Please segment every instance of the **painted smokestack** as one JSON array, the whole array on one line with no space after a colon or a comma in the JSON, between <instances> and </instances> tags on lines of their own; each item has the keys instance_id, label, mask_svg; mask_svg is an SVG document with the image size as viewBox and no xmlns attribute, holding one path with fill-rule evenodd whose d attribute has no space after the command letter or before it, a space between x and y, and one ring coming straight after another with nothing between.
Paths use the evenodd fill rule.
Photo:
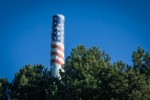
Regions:
<instances>
[{"instance_id":1,"label":"painted smokestack","mask_svg":"<svg viewBox=\"0 0 150 100\"><path fill-rule=\"evenodd\" d=\"M65 20L64 16L60 14L57 14L53 16L52 30L51 39L51 66L52 74L54 77L58 77L60 76L59 73L60 68L62 70L64 63L64 20Z\"/></svg>"}]
</instances>

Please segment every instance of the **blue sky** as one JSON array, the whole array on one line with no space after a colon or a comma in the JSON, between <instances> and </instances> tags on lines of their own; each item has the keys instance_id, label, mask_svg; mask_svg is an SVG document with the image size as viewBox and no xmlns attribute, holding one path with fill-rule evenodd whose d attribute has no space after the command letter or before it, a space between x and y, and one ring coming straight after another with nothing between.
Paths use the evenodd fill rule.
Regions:
<instances>
[{"instance_id":1,"label":"blue sky","mask_svg":"<svg viewBox=\"0 0 150 100\"><path fill-rule=\"evenodd\" d=\"M149 52L150 50L150 2L149 0L0 0L0 77L6 77L10 82L14 77L15 73L22 67L27 64L42 64L49 69L50 51L50 34L52 30L52 16L55 14L63 14L65 17L65 56L68 56L70 53L72 48L76 47L78 45L84 45L88 47L96 46L100 48L100 50L105 50L112 58L111 63L121 60L126 63L132 64L131 59L131 55L133 51L137 49L137 47L141 47L145 50Z\"/></svg>"}]
</instances>

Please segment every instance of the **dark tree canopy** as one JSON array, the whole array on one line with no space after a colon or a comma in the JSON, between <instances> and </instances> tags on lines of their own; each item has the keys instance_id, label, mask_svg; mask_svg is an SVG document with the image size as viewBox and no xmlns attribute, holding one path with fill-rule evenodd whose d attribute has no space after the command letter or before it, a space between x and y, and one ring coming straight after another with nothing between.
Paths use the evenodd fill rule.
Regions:
<instances>
[{"instance_id":1,"label":"dark tree canopy","mask_svg":"<svg viewBox=\"0 0 150 100\"><path fill-rule=\"evenodd\" d=\"M121 61L115 62L114 64L110 63L111 57L103 51L101 51L96 47L88 48L88 49L83 46L78 46L72 50L69 57L67 57L64 68L65 72L60 71L61 79L53 78L50 71L42 65L27 65L20 69L20 71L15 74L13 81L9 83L6 78L0 78L0 99L4 100L8 100L8 97L12 99L16 98L19 100L149 100L150 98L150 54L142 49L138 47L137 51L133 52L132 57L133 65L128 65Z\"/></svg>"},{"instance_id":2,"label":"dark tree canopy","mask_svg":"<svg viewBox=\"0 0 150 100\"><path fill-rule=\"evenodd\" d=\"M8 98L7 94L8 92L8 88L9 84L6 78L1 78L0 81L0 100L7 100Z\"/></svg>"}]
</instances>

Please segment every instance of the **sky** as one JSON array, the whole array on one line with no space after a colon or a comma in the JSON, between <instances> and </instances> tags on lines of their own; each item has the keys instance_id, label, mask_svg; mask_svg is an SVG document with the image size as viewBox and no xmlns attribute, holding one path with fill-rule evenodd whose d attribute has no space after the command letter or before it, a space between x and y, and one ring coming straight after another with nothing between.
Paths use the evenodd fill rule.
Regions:
<instances>
[{"instance_id":1,"label":"sky","mask_svg":"<svg viewBox=\"0 0 150 100\"><path fill-rule=\"evenodd\" d=\"M28 64L43 64L46 68L50 68L50 38L52 30L52 16L56 14L63 14L65 17L65 56L68 57L72 49L79 45L83 45L88 48L94 46L98 47L101 51L105 50L107 54L111 55L111 64L120 60L126 63L132 65L132 53L139 47L143 48L146 51L150 52L150 0L0 0L0 78L5 77L10 81L12 81L16 72L17 72L24 66Z\"/></svg>"}]
</instances>

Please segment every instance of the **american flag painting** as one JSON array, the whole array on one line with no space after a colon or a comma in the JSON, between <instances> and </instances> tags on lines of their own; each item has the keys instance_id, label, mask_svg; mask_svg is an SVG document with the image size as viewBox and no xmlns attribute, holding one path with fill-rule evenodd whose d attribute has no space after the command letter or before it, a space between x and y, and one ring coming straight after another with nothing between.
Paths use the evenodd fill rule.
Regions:
<instances>
[{"instance_id":1,"label":"american flag painting","mask_svg":"<svg viewBox=\"0 0 150 100\"><path fill-rule=\"evenodd\" d=\"M59 14L55 15L54 14L53 19L52 31L51 38L51 64L52 74L54 77L58 77L60 76L59 74L59 70L62 69L62 68L64 64L64 16Z\"/></svg>"}]
</instances>

